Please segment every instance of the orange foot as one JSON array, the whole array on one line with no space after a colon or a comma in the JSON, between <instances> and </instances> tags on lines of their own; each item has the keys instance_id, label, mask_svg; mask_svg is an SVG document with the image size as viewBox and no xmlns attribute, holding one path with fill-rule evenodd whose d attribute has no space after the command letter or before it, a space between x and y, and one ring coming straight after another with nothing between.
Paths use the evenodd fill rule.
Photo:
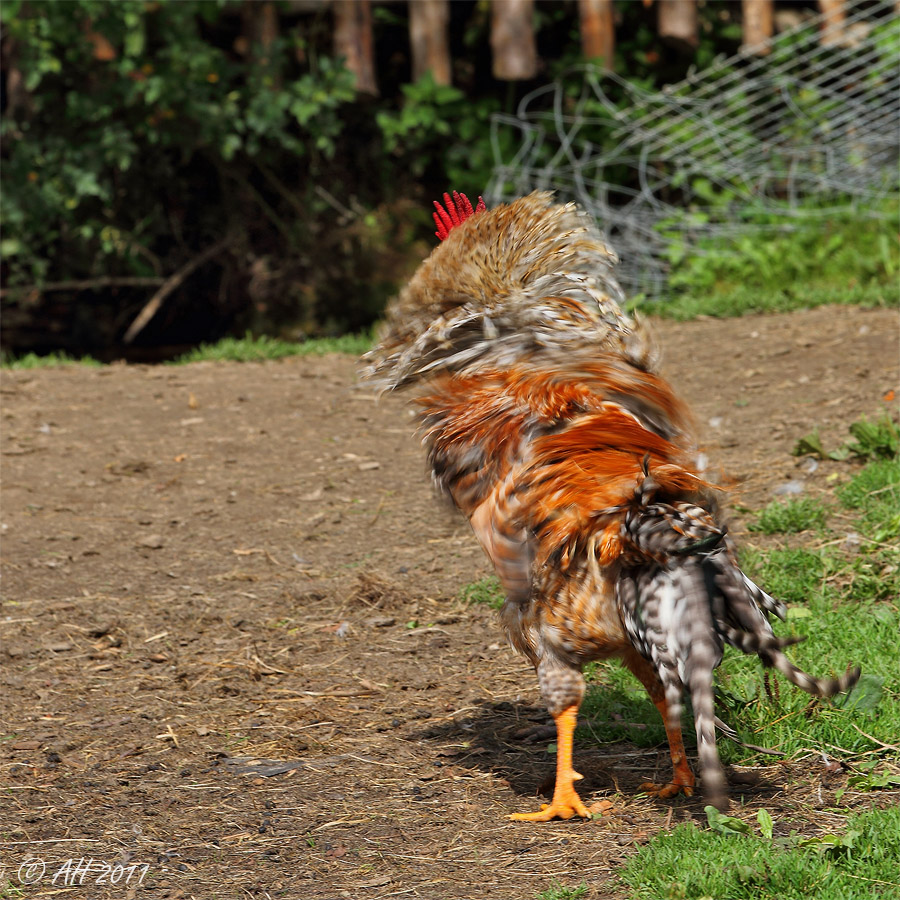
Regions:
<instances>
[{"instance_id":1,"label":"orange foot","mask_svg":"<svg viewBox=\"0 0 900 900\"><path fill-rule=\"evenodd\" d=\"M676 796L681 793L688 797L693 796L694 788L692 784L672 783L673 782L661 784L650 782L641 783L639 790L659 799L668 799Z\"/></svg>"},{"instance_id":2,"label":"orange foot","mask_svg":"<svg viewBox=\"0 0 900 900\"><path fill-rule=\"evenodd\" d=\"M591 814L579 797L572 784L573 780L580 780L583 776L573 771L569 771L570 780L567 784L558 782L551 803L541 805L541 810L533 813L516 813L509 816L510 820L543 822L558 818L566 820L576 815L586 818L591 818Z\"/></svg>"},{"instance_id":3,"label":"orange foot","mask_svg":"<svg viewBox=\"0 0 900 900\"><path fill-rule=\"evenodd\" d=\"M683 747L680 746L680 732L677 736L677 742L672 753L673 769L673 778L671 782L661 783L645 782L640 786L640 790L645 792L649 795L661 799L666 799L674 797L681 793L688 797L694 795L695 778L683 751Z\"/></svg>"},{"instance_id":4,"label":"orange foot","mask_svg":"<svg viewBox=\"0 0 900 900\"><path fill-rule=\"evenodd\" d=\"M572 747L578 707L576 705L565 709L555 716L557 731L557 768L554 794L550 804L543 804L540 812L509 815L510 819L518 821L549 821L555 818L568 819L576 815L586 818L591 818L591 814L581 800L574 788L573 783L583 777L572 769Z\"/></svg>"}]
</instances>

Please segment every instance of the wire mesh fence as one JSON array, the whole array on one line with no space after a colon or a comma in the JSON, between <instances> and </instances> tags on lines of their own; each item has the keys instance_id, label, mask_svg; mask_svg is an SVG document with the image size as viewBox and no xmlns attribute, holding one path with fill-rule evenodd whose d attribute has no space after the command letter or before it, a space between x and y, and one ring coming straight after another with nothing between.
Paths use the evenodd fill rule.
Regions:
<instances>
[{"instance_id":1,"label":"wire mesh fence","mask_svg":"<svg viewBox=\"0 0 900 900\"><path fill-rule=\"evenodd\" d=\"M560 199L574 199L592 213L621 258L620 278L628 294L656 298L664 292L672 266L687 253L722 252L722 238L793 230L840 214L884 218L899 201L898 172L900 147L900 19L892 1L850 0L841 19L825 14L811 18L763 43L743 51L658 92L648 92L595 67L584 66L523 98L515 116L496 115L491 123L495 167L486 195L494 203L537 189L554 190Z\"/></svg>"}]
</instances>

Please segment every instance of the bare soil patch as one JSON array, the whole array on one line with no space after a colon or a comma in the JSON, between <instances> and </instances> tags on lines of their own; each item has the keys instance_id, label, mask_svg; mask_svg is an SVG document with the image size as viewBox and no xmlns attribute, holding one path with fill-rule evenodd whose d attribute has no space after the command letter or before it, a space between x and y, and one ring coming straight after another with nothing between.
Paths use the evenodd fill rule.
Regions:
<instances>
[{"instance_id":1,"label":"bare soil patch","mask_svg":"<svg viewBox=\"0 0 900 900\"><path fill-rule=\"evenodd\" d=\"M638 784L666 768L666 750L578 743L576 757L587 803L613 797L616 812L588 823L513 824L504 815L532 807L554 761L536 727L547 723L532 670L507 648L489 609L459 602L461 587L490 573L466 523L434 500L404 398L375 399L355 381L355 360L336 356L264 363L68 368L2 373L3 609L0 619L0 772L0 893L28 857L43 858L49 874L25 896L196 898L530 898L553 882L589 885L588 898L624 896L611 874L636 844L685 817L704 817L699 799L659 803L633 797ZM808 496L833 490L832 474L849 478L849 464L825 462L807 474L790 452L797 439L818 425L826 447L841 444L851 421L884 410L886 392L898 389L898 323L895 311L827 308L776 316L656 324L669 376L695 409L709 455L736 483L731 500L757 510L787 481L802 480ZM732 773L732 795L790 817L845 783L814 760ZM142 883L96 884L99 868L73 885L48 880L64 860L81 858L150 868Z\"/></svg>"}]
</instances>

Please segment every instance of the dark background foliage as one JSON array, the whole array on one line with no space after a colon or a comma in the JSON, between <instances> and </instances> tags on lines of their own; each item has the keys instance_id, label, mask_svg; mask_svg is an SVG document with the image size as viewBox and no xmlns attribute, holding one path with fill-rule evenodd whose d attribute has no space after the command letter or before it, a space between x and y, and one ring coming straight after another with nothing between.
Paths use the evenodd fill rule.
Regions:
<instances>
[{"instance_id":1,"label":"dark background foliage","mask_svg":"<svg viewBox=\"0 0 900 900\"><path fill-rule=\"evenodd\" d=\"M530 82L499 82L491 74L489 3L460 0L449 4L453 86L438 85L429 76L411 82L408 7L402 3L374 5L374 22L379 98L356 94L352 75L332 53L333 14L327 5L278 4L278 36L264 48L247 40L247 3L201 1L86 0L42 3L7 0L3 10L3 108L2 119L4 351L62 350L112 357L123 352L122 336L148 299L175 272L185 276L137 338L136 347L169 349L248 330L294 337L359 331L372 323L389 297L431 245L430 199L451 188L479 195L491 172L490 115L513 110L521 97L581 60L575 0L537 4L535 26L542 71ZM700 45L689 54L657 37L654 9L626 0L616 5L616 70L642 87L658 86L737 48L740 40L739 4L700 1Z\"/></svg>"}]
</instances>

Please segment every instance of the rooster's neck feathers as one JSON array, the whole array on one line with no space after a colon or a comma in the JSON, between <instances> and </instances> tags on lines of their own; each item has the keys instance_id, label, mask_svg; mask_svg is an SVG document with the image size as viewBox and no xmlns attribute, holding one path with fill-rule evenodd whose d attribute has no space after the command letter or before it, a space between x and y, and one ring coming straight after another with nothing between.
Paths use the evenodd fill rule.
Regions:
<instances>
[{"instance_id":1,"label":"rooster's neck feathers","mask_svg":"<svg viewBox=\"0 0 900 900\"><path fill-rule=\"evenodd\" d=\"M608 350L637 367L651 371L656 367L655 347L641 321L624 313L620 305L625 298L613 273L618 258L603 239L592 219L573 204L556 205L548 192L536 192L518 200L462 219L465 227L458 227L447 213L453 231L449 239L438 245L387 311L377 347L365 357L366 374L377 388L391 391L437 375L486 368L505 368L517 362L556 354L566 358L592 359L598 351Z\"/></svg>"}]
</instances>

